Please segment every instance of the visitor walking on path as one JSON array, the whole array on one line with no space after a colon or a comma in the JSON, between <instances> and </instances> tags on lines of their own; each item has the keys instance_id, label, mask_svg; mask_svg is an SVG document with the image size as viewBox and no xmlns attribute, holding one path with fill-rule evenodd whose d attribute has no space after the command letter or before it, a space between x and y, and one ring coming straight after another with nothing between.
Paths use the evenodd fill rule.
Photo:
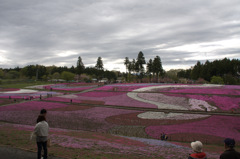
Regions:
<instances>
[{"instance_id":1,"label":"visitor walking on path","mask_svg":"<svg viewBox=\"0 0 240 159\"><path fill-rule=\"evenodd\" d=\"M202 153L203 144L199 141L194 141L196 142L192 142L191 144L192 150L193 148L194 153L190 154L189 155L188 159L207 159L206 155L203 151Z\"/></svg>"},{"instance_id":2,"label":"visitor walking on path","mask_svg":"<svg viewBox=\"0 0 240 159\"><path fill-rule=\"evenodd\" d=\"M35 136L36 134L36 139L38 150L38 154L37 152L38 159L41 159L41 155L42 149L43 147L44 153L43 159L47 159L47 153L48 155L47 146L48 134L49 130L49 126L47 122L46 123L46 119L45 116L41 115L39 115L38 118L38 122L35 127L34 132Z\"/></svg>"},{"instance_id":3,"label":"visitor walking on path","mask_svg":"<svg viewBox=\"0 0 240 159\"><path fill-rule=\"evenodd\" d=\"M235 140L230 138L226 138L224 141L225 151L220 155L220 159L240 159L240 153L238 152L234 149L235 145Z\"/></svg>"}]
</instances>

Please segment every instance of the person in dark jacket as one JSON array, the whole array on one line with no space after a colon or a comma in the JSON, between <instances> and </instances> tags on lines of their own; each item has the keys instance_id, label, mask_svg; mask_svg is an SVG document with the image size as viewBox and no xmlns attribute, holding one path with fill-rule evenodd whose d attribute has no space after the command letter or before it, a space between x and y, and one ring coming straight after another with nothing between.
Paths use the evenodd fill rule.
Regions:
<instances>
[{"instance_id":1,"label":"person in dark jacket","mask_svg":"<svg viewBox=\"0 0 240 159\"><path fill-rule=\"evenodd\" d=\"M224 141L225 151L220 155L220 159L240 159L240 153L238 152L234 149L235 145L235 140L230 138L226 138Z\"/></svg>"},{"instance_id":2,"label":"person in dark jacket","mask_svg":"<svg viewBox=\"0 0 240 159\"><path fill-rule=\"evenodd\" d=\"M203 151L202 153L203 144L199 141L194 141L196 142L192 142L191 144L192 150L193 148L194 153L190 154L189 155L188 159L207 159L206 155Z\"/></svg>"}]
</instances>

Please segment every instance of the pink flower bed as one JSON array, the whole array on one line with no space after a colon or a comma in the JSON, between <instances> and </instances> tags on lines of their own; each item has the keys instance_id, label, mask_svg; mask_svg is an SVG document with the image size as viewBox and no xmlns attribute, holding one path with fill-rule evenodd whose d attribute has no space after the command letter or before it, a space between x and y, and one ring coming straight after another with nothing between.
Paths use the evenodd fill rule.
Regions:
<instances>
[{"instance_id":1,"label":"pink flower bed","mask_svg":"<svg viewBox=\"0 0 240 159\"><path fill-rule=\"evenodd\" d=\"M49 98L46 98L42 100L51 101L64 102L69 102L70 104L71 100L71 99L67 98L57 97L53 97ZM74 103L81 103L81 101L80 100L72 99L73 104Z\"/></svg>"},{"instance_id":2,"label":"pink flower bed","mask_svg":"<svg viewBox=\"0 0 240 159\"><path fill-rule=\"evenodd\" d=\"M4 89L0 88L0 92L13 91L17 91L21 89L13 88L8 88Z\"/></svg>"},{"instance_id":3,"label":"pink flower bed","mask_svg":"<svg viewBox=\"0 0 240 159\"><path fill-rule=\"evenodd\" d=\"M166 91L164 92L179 93L187 93L192 94L190 93L203 94L218 94L233 95L240 95L240 90L230 89L222 89L224 88L217 89L203 88L199 88L195 89L197 88L188 89L180 88L182 89L177 89Z\"/></svg>"},{"instance_id":4,"label":"pink flower bed","mask_svg":"<svg viewBox=\"0 0 240 159\"><path fill-rule=\"evenodd\" d=\"M45 89L59 90L70 91L81 91L93 88L93 87L97 85L93 84L95 85L91 84L85 83L60 83L62 84L58 84L52 85L44 86Z\"/></svg>"},{"instance_id":5,"label":"pink flower bed","mask_svg":"<svg viewBox=\"0 0 240 159\"><path fill-rule=\"evenodd\" d=\"M118 95L113 96L114 93L110 92L108 92L109 94L111 96L108 96L107 92L105 93L103 98L100 94L102 93L93 93L89 95L93 95L93 97L91 96L86 96L83 94L74 94L78 96L76 99L79 100L89 100L100 101L104 101L105 103L105 105L113 105L126 106L139 107L156 108L157 108L157 106L152 104L141 102L133 99L127 96L127 93L122 93L124 94L119 93L115 93ZM100 97L95 97L95 96L99 96Z\"/></svg>"},{"instance_id":6,"label":"pink flower bed","mask_svg":"<svg viewBox=\"0 0 240 159\"><path fill-rule=\"evenodd\" d=\"M234 108L234 109L238 109L239 108L240 98L235 97L219 96L215 95L211 96L203 95L199 95L183 94L165 94L169 96L183 97L196 99L201 100L208 102L212 102L218 107L223 110L230 110Z\"/></svg>"},{"instance_id":7,"label":"pink flower bed","mask_svg":"<svg viewBox=\"0 0 240 159\"><path fill-rule=\"evenodd\" d=\"M36 110L47 109L47 110L61 107L65 107L67 106L66 104L58 103L47 102L39 101L31 101L27 102L21 103L5 106L0 107L0 111L25 111Z\"/></svg>"},{"instance_id":8,"label":"pink flower bed","mask_svg":"<svg viewBox=\"0 0 240 159\"><path fill-rule=\"evenodd\" d=\"M226 89L236 89L240 90L240 85L224 85L223 87Z\"/></svg>"},{"instance_id":9,"label":"pink flower bed","mask_svg":"<svg viewBox=\"0 0 240 159\"><path fill-rule=\"evenodd\" d=\"M88 109L75 111L73 112L69 111L64 113L64 115L62 112L58 111L51 112L51 115L54 116L59 116L63 115L68 118L77 117L77 116L82 117L89 119L105 122L105 118L112 116L123 114L133 113L137 112L141 112L140 111L130 110L120 109L108 108L98 107L94 107L90 109Z\"/></svg>"},{"instance_id":10,"label":"pink flower bed","mask_svg":"<svg viewBox=\"0 0 240 159\"><path fill-rule=\"evenodd\" d=\"M53 90L58 90L71 91L81 91L93 88L91 87L77 87L75 88L53 88Z\"/></svg>"},{"instance_id":11,"label":"pink flower bed","mask_svg":"<svg viewBox=\"0 0 240 159\"><path fill-rule=\"evenodd\" d=\"M144 83L138 84L140 83L131 83L129 84L119 84L107 85L96 89L94 90L105 91L114 91L116 88L116 91L133 91L133 90L146 87L157 86L162 85L160 84L148 83Z\"/></svg>"},{"instance_id":12,"label":"pink flower bed","mask_svg":"<svg viewBox=\"0 0 240 159\"><path fill-rule=\"evenodd\" d=\"M156 93L138 93L137 96L143 99L152 101L161 103L173 105L177 105L185 107L185 108L189 108L189 103L187 99L182 97L177 97L167 96L162 94Z\"/></svg>"},{"instance_id":13,"label":"pink flower bed","mask_svg":"<svg viewBox=\"0 0 240 159\"><path fill-rule=\"evenodd\" d=\"M121 95L125 94L125 92L85 92L87 93L83 93L79 94L80 96L93 97L109 97Z\"/></svg>"},{"instance_id":14,"label":"pink flower bed","mask_svg":"<svg viewBox=\"0 0 240 159\"><path fill-rule=\"evenodd\" d=\"M240 140L240 131L239 133L240 127L240 118L238 117L218 116L213 116L209 118L201 121L198 121L189 123L173 125L172 125L150 126L145 129L146 133L152 137L157 138L158 138L162 131L168 134L185 133L197 133L209 135L212 135L226 138L227 137L233 138L237 140Z\"/></svg>"},{"instance_id":15,"label":"pink flower bed","mask_svg":"<svg viewBox=\"0 0 240 159\"><path fill-rule=\"evenodd\" d=\"M0 98L8 98L10 97L12 99L30 99L31 96L34 100L36 98L40 98L40 96L44 97L43 96L51 95L55 96L53 95L60 95L63 93L54 92L50 91L52 92L41 91L40 92L28 93L0 93Z\"/></svg>"}]
</instances>

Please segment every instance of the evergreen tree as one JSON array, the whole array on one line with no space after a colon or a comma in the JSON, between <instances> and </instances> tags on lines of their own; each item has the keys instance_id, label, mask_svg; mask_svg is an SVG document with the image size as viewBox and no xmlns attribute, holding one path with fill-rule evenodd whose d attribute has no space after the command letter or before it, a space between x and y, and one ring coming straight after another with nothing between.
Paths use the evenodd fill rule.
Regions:
<instances>
[{"instance_id":1,"label":"evergreen tree","mask_svg":"<svg viewBox=\"0 0 240 159\"><path fill-rule=\"evenodd\" d=\"M151 58L147 64L147 72L149 73L153 73L153 62Z\"/></svg>"},{"instance_id":2,"label":"evergreen tree","mask_svg":"<svg viewBox=\"0 0 240 159\"><path fill-rule=\"evenodd\" d=\"M124 65L126 66L126 81L129 81L130 76L129 78L130 75L130 73L129 67L130 69L129 65L132 63L130 62L128 57L125 57ZM129 73L127 73L127 69L129 72Z\"/></svg>"},{"instance_id":3,"label":"evergreen tree","mask_svg":"<svg viewBox=\"0 0 240 159\"><path fill-rule=\"evenodd\" d=\"M161 60L159 56L156 56L153 61L153 73L156 74L157 78L157 82L159 78L159 75L163 75L164 71L163 72L162 64Z\"/></svg>"},{"instance_id":4,"label":"evergreen tree","mask_svg":"<svg viewBox=\"0 0 240 159\"><path fill-rule=\"evenodd\" d=\"M125 57L124 65L126 66L126 72L127 74L127 70L129 69L130 62L128 57Z\"/></svg>"},{"instance_id":5,"label":"evergreen tree","mask_svg":"<svg viewBox=\"0 0 240 159\"><path fill-rule=\"evenodd\" d=\"M151 79L153 71L153 62L151 58L147 64L147 72L149 76L151 82Z\"/></svg>"},{"instance_id":6,"label":"evergreen tree","mask_svg":"<svg viewBox=\"0 0 240 159\"><path fill-rule=\"evenodd\" d=\"M79 55L77 63L76 72L78 75L81 75L83 72L85 68L85 67L82 61L82 59ZM71 70L71 72L72 72L72 71ZM73 73L74 73L74 72L73 71Z\"/></svg>"},{"instance_id":7,"label":"evergreen tree","mask_svg":"<svg viewBox=\"0 0 240 159\"><path fill-rule=\"evenodd\" d=\"M192 78L192 79L196 80L201 77L202 67L201 63L200 62L199 60L196 65L194 67L192 71L192 76L191 74Z\"/></svg>"},{"instance_id":8,"label":"evergreen tree","mask_svg":"<svg viewBox=\"0 0 240 159\"><path fill-rule=\"evenodd\" d=\"M103 62L101 57L98 57L97 62L95 66L98 70L103 70Z\"/></svg>"},{"instance_id":9,"label":"evergreen tree","mask_svg":"<svg viewBox=\"0 0 240 159\"><path fill-rule=\"evenodd\" d=\"M136 72L136 62L134 58L131 63L131 68L130 66L131 70L131 71Z\"/></svg>"},{"instance_id":10,"label":"evergreen tree","mask_svg":"<svg viewBox=\"0 0 240 159\"><path fill-rule=\"evenodd\" d=\"M144 73L144 69L143 65L146 64L145 58L143 53L141 52L143 51L140 51L136 60L136 72L140 72L140 74L143 74Z\"/></svg>"}]
</instances>

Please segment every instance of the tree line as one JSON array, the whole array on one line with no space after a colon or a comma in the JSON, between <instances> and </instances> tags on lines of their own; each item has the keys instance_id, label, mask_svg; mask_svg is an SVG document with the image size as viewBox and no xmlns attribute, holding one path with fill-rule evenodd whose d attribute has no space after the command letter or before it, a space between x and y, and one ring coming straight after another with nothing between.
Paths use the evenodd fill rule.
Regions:
<instances>
[{"instance_id":1,"label":"tree line","mask_svg":"<svg viewBox=\"0 0 240 159\"><path fill-rule=\"evenodd\" d=\"M184 70L179 71L176 75L180 78L183 78L202 81L214 83L219 84L239 84L240 82L240 60L236 59L231 60L227 58L225 58L221 60L215 60L211 62L207 60L205 63L200 63L200 61L197 62L192 68Z\"/></svg>"},{"instance_id":2,"label":"tree line","mask_svg":"<svg viewBox=\"0 0 240 159\"><path fill-rule=\"evenodd\" d=\"M205 83L228 84L240 84L240 61L237 59L231 59L225 58L221 60L216 60L211 62L207 60L205 63L201 63L198 61L194 66L189 69L184 70L179 68L180 69L174 69L167 71L163 70L161 58L158 56L152 59L146 60L142 51L140 51L135 59L130 59L126 56L123 62L126 68L126 72L114 71L109 71L104 68L103 61L101 57L97 57L96 65L93 67L85 67L81 57L79 56L76 63L76 67L73 66L69 67L63 66L56 67L58 66L29 65L22 68L16 67L15 68L3 69L0 68L0 79L21 79L42 80L63 79L67 81L73 80L80 81L91 82L92 79L100 80L105 78L113 82L120 78L124 82L146 82L144 83L152 82L156 83L160 82L169 83ZM181 79L185 79L184 81Z\"/></svg>"},{"instance_id":3,"label":"tree line","mask_svg":"<svg viewBox=\"0 0 240 159\"><path fill-rule=\"evenodd\" d=\"M76 67L72 66L71 67L63 66L54 66L34 65L28 65L22 68L18 67L13 68L5 68L7 69L0 68L0 79L21 79L42 80L63 79L67 81L74 80L79 80L87 82L90 82L92 78L96 78L98 80L103 78L107 78L109 80L115 80L117 79L117 75L121 74L120 72L104 70L103 66L103 62L101 57L98 57L95 67L85 67L83 63L82 59L79 55L77 62Z\"/></svg>"},{"instance_id":4,"label":"tree line","mask_svg":"<svg viewBox=\"0 0 240 159\"><path fill-rule=\"evenodd\" d=\"M128 57L125 57L124 64L126 67L126 71L127 75L126 79L127 81L131 81L131 77L132 73L142 82L143 77L147 77L151 80L148 81L154 82L158 82L160 76L164 76L164 71L162 65L161 58L158 56L156 56L153 60L151 59L146 63L146 61L144 55L142 51L140 51L135 61L135 59L130 60ZM146 72L144 65L146 64ZM152 80L153 78L157 80Z\"/></svg>"}]
</instances>

